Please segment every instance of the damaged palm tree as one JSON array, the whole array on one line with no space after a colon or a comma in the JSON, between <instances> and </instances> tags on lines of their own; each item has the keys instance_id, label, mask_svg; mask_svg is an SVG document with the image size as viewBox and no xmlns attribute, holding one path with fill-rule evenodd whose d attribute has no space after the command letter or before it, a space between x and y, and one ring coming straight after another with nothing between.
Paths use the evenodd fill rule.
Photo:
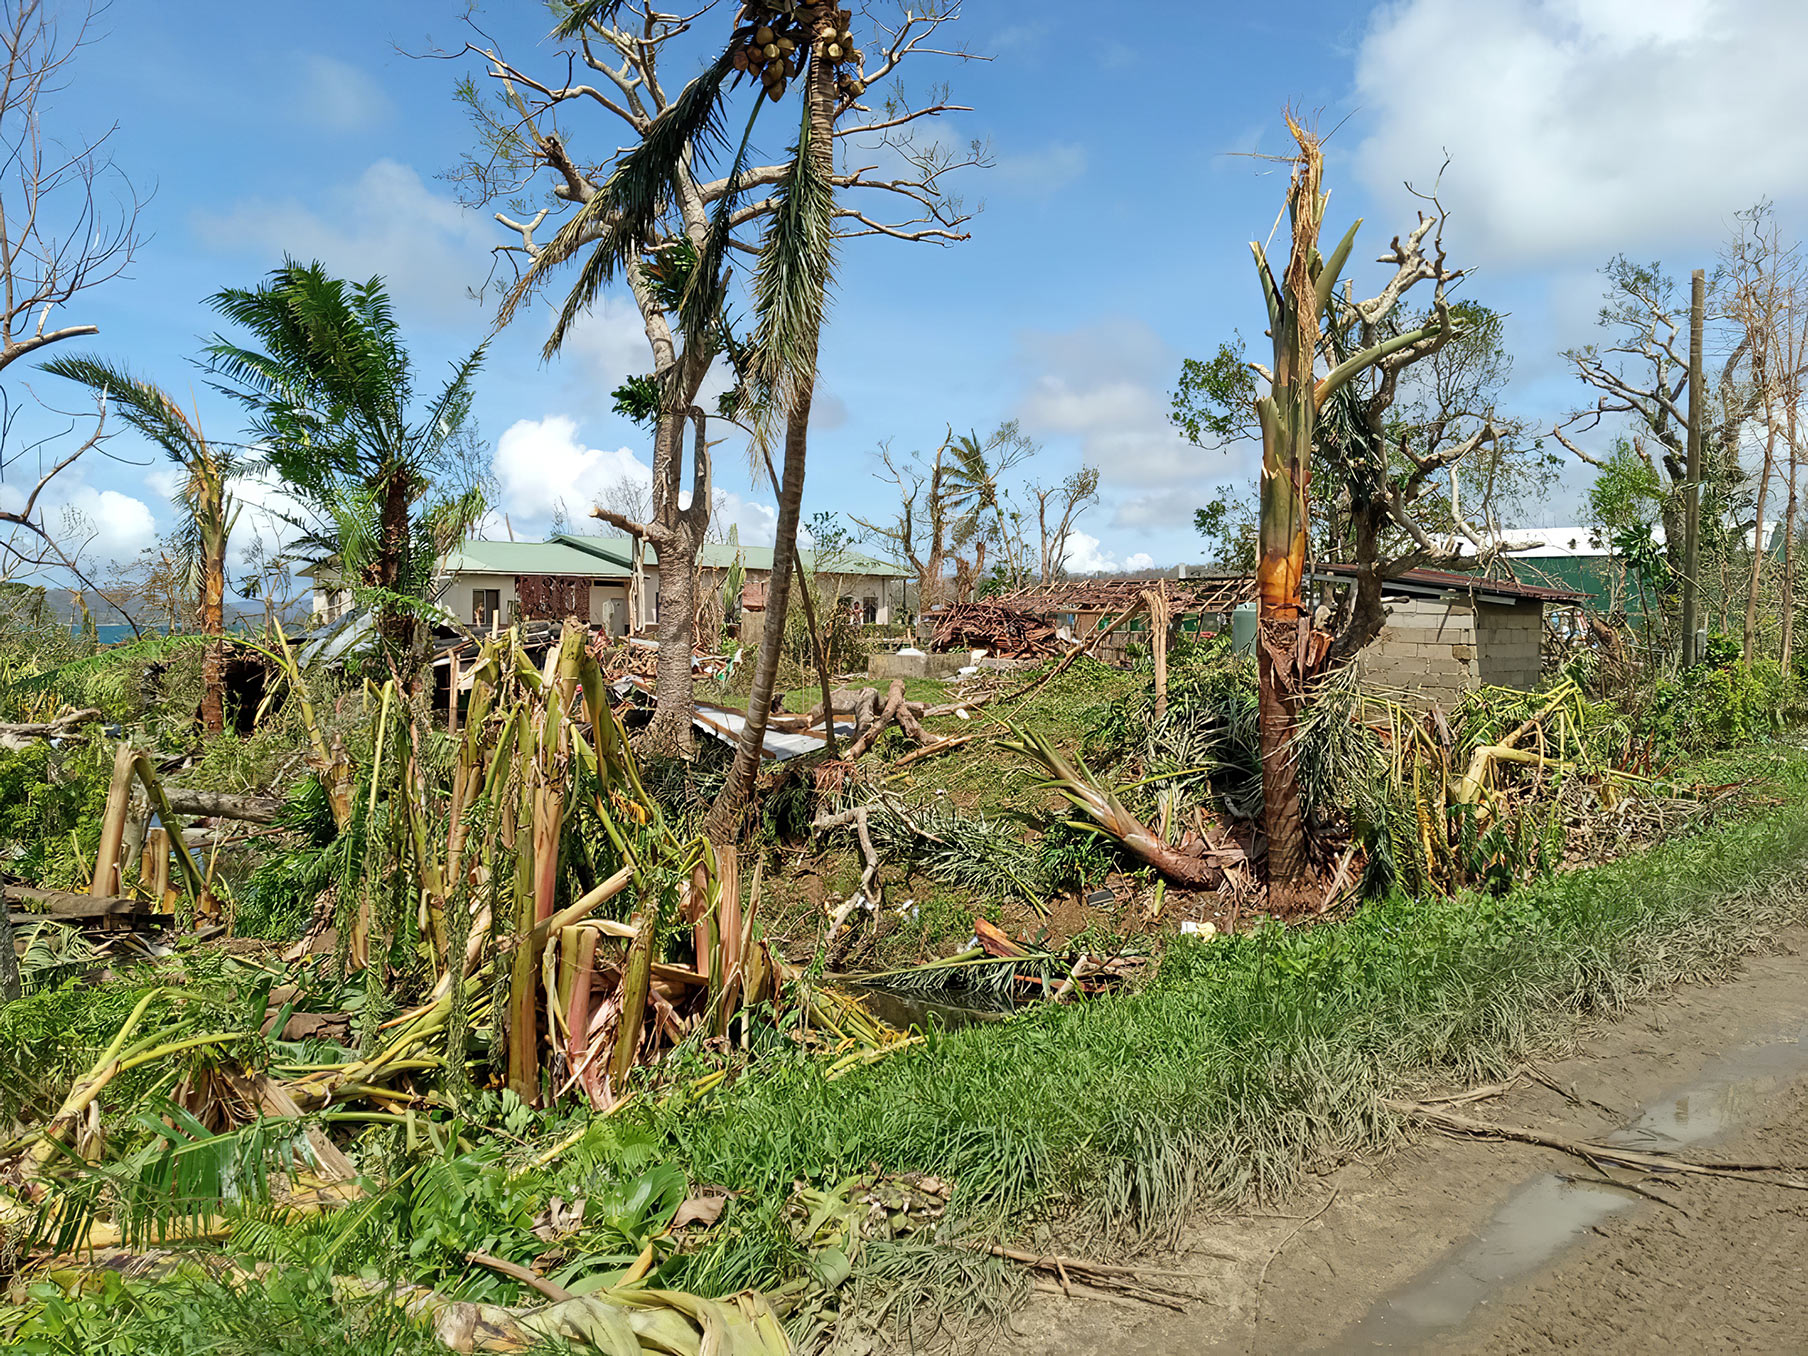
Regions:
<instances>
[{"instance_id":1,"label":"damaged palm tree","mask_svg":"<svg viewBox=\"0 0 1808 1356\"><path fill-rule=\"evenodd\" d=\"M1315 630L1300 604L1308 544L1310 474L1319 413L1353 378L1383 362L1401 366L1446 340L1454 325L1442 301L1429 324L1379 340L1334 363L1322 378L1316 373L1323 341L1322 317L1336 304L1353 305L1338 295L1338 278L1349 256L1360 221L1353 224L1328 258L1317 247L1328 195L1321 191L1323 158L1319 137L1289 115L1288 124L1299 146L1287 198L1293 235L1284 271L1277 280L1261 244L1252 243L1273 339L1273 369L1256 369L1270 389L1254 402L1263 440L1257 575L1259 606L1259 716L1268 878L1271 891L1283 904L1303 896L1307 877L1306 838L1295 753L1297 725L1308 687L1325 662L1332 638ZM1395 241L1392 257L1400 269L1380 300L1379 312L1389 311L1417 277L1443 276L1441 260L1431 273L1418 250L1423 231L1411 237L1410 251Z\"/></svg>"}]
</instances>

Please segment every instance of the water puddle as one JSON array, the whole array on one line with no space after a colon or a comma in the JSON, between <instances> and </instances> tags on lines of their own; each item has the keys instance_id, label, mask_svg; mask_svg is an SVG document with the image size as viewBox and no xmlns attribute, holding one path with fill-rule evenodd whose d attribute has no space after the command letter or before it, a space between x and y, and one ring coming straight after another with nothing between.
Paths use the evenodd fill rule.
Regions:
<instances>
[{"instance_id":1,"label":"water puddle","mask_svg":"<svg viewBox=\"0 0 1808 1356\"><path fill-rule=\"evenodd\" d=\"M1643 1201L1633 1193L1605 1184L1549 1173L1525 1181L1478 1232L1397 1292L1376 1304L1339 1345L1347 1349L1412 1348L1462 1323L1497 1291L1539 1269L1598 1222ZM1807 1023L1778 1033L1774 1038L1744 1047L1712 1061L1690 1084L1646 1105L1636 1119L1605 1137L1608 1143L1649 1150L1676 1150L1703 1142L1742 1122L1749 1109L1782 1084L1808 1072L1808 1027Z\"/></svg>"}]
</instances>

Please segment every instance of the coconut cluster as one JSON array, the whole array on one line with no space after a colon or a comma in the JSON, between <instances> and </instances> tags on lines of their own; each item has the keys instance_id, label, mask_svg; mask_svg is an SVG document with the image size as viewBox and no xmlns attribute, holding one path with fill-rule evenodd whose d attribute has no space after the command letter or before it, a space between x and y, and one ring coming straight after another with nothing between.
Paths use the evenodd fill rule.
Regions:
<instances>
[{"instance_id":1,"label":"coconut cluster","mask_svg":"<svg viewBox=\"0 0 1808 1356\"><path fill-rule=\"evenodd\" d=\"M858 97L865 89L857 74L862 54L853 46L852 13L820 0L752 0L743 6L741 26L735 30L732 59L735 69L757 77L772 100L781 99L789 81L798 74L814 46L835 73L838 93L843 98Z\"/></svg>"}]
</instances>

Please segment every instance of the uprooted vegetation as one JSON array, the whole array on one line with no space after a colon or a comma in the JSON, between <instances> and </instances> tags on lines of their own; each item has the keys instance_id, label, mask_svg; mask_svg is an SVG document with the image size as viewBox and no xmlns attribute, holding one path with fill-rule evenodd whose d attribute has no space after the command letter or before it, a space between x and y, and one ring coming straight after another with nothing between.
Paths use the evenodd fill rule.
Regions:
<instances>
[{"instance_id":1,"label":"uprooted vegetation","mask_svg":"<svg viewBox=\"0 0 1808 1356\"><path fill-rule=\"evenodd\" d=\"M1321 918L1265 918L1251 863L1260 859L1253 672L1218 643L1177 647L1160 707L1152 669L1071 663L917 690L925 742L888 729L862 760L773 770L752 840L734 851L697 834L721 756L689 766L634 757L618 701L578 631L534 656L509 632L485 646L453 727L395 680L303 671L279 635L262 650L271 678L253 734L197 745L158 683L180 692L194 655L172 642L32 661L8 671L6 720L42 721L89 701L113 722L0 753L0 775L28 792L6 802L24 995L0 1011L7 1137L0 1224L14 1281L6 1337L28 1350L82 1350L108 1322L136 1337L184 1324L223 1342L274 1324L368 1351L582 1339L603 1350L682 1349L713 1334L730 1351L785 1350L887 1325L923 1306L984 1318L1024 1284L1004 1246L1037 1221L1093 1246L1167 1231L1191 1203L1282 1191L1314 1160L1386 1142L1396 1127L1379 1100L1433 1071L1466 1076L1502 1070L1566 1028L1669 978L1711 972L1800 906L1791 876L1808 846L1793 798L1804 781L1800 755L1776 745L1727 764L1698 753L1711 739L1654 737L1654 710L1600 700L1572 673L1534 694L1482 690L1448 714L1416 711L1344 679L1321 686L1302 724L1300 781L1327 880ZM850 982L1016 1016L958 1032L887 1027ZM82 899L114 903L128 930L73 922ZM1780 686L1751 696L1761 729L1787 708ZM1210 922L1228 936L1201 943L1173 933ZM953 734L966 742L898 767Z\"/></svg>"}]
</instances>

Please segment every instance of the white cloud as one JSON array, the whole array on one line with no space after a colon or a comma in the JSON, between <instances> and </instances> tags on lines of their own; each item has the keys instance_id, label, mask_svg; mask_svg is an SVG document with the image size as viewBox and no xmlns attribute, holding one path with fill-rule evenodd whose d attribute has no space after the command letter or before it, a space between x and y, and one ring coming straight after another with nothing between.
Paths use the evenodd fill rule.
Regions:
<instances>
[{"instance_id":1,"label":"white cloud","mask_svg":"<svg viewBox=\"0 0 1808 1356\"><path fill-rule=\"evenodd\" d=\"M1372 128L1356 155L1364 182L1403 208L1402 179L1424 189L1450 153L1441 189L1471 259L1538 262L1652 249L1696 233L1718 234L1731 214L1764 196L1796 195L1808 177L1808 124L1800 115L1798 55L1808 43L1808 5L1791 0L1399 0L1378 10L1356 58L1356 98Z\"/></svg>"},{"instance_id":2,"label":"white cloud","mask_svg":"<svg viewBox=\"0 0 1808 1356\"><path fill-rule=\"evenodd\" d=\"M1142 322L1119 319L1060 333L1033 332L1021 338L1022 360L1033 374L1017 410L1027 430L1034 436L1070 436L1079 440L1083 460L1100 468L1102 484L1109 488L1188 485L1225 472L1223 457L1189 445L1168 421L1169 387L1179 370L1179 356Z\"/></svg>"},{"instance_id":3,"label":"white cloud","mask_svg":"<svg viewBox=\"0 0 1808 1356\"><path fill-rule=\"evenodd\" d=\"M392 101L374 77L360 68L323 54L306 54L298 61L296 109L300 116L312 126L328 131L341 133L365 130L387 121L394 112Z\"/></svg>"},{"instance_id":4,"label":"white cloud","mask_svg":"<svg viewBox=\"0 0 1808 1356\"><path fill-rule=\"evenodd\" d=\"M86 482L79 464L51 481L37 502L33 517L45 526L60 547L89 562L126 561L156 543L158 533L155 515L143 499L113 489L97 487ZM27 488L12 482L0 482L0 509L18 512L24 508Z\"/></svg>"},{"instance_id":5,"label":"white cloud","mask_svg":"<svg viewBox=\"0 0 1808 1356\"><path fill-rule=\"evenodd\" d=\"M502 433L493 451L493 466L500 488L500 504L519 534L523 524L546 523L561 506L582 529L582 521L608 488L624 478L650 485L651 467L627 447L610 450L589 447L577 439L578 422L564 415L550 415L540 420L519 420Z\"/></svg>"},{"instance_id":6,"label":"white cloud","mask_svg":"<svg viewBox=\"0 0 1808 1356\"><path fill-rule=\"evenodd\" d=\"M612 391L630 376L651 373L653 361L643 321L634 302L629 297L604 293L592 310L572 327L560 354L564 362L582 364L587 379L592 378L602 390ZM547 307L545 329L549 333L557 313L555 308Z\"/></svg>"},{"instance_id":7,"label":"white cloud","mask_svg":"<svg viewBox=\"0 0 1808 1356\"><path fill-rule=\"evenodd\" d=\"M738 541L745 546L772 546L776 539L777 506L747 499L735 492L726 492L719 498L712 516L712 527L725 534L730 524L738 528Z\"/></svg>"},{"instance_id":8,"label":"white cloud","mask_svg":"<svg viewBox=\"0 0 1808 1356\"><path fill-rule=\"evenodd\" d=\"M1084 146L1073 142L1056 142L1035 150L999 156L996 169L997 175L1011 186L1039 196L1051 194L1071 185L1085 174L1088 167L1088 155Z\"/></svg>"},{"instance_id":9,"label":"white cloud","mask_svg":"<svg viewBox=\"0 0 1808 1356\"><path fill-rule=\"evenodd\" d=\"M1182 528L1192 525L1194 510L1200 506L1198 495L1156 492L1132 497L1118 504L1111 520L1112 528L1154 530Z\"/></svg>"},{"instance_id":10,"label":"white cloud","mask_svg":"<svg viewBox=\"0 0 1808 1356\"><path fill-rule=\"evenodd\" d=\"M157 527L155 517L143 500L111 489L100 489L84 484L75 487L61 503L60 507L80 515L92 529L94 535L86 554L109 560L126 560L157 543Z\"/></svg>"},{"instance_id":11,"label":"white cloud","mask_svg":"<svg viewBox=\"0 0 1808 1356\"><path fill-rule=\"evenodd\" d=\"M1153 568L1155 560L1146 552L1137 552L1120 561L1113 551L1105 549L1099 539L1083 532L1076 531L1069 534L1063 560L1068 571L1078 574L1101 572L1141 571Z\"/></svg>"},{"instance_id":12,"label":"white cloud","mask_svg":"<svg viewBox=\"0 0 1808 1356\"><path fill-rule=\"evenodd\" d=\"M318 259L340 275L362 278L381 273L398 305L434 319L470 320L476 306L466 290L485 280L488 248L497 242L493 223L432 191L413 168L386 158L373 163L354 181L328 189L319 201L248 199L221 213L197 212L191 221L198 238L211 249L256 255L260 267L272 267L286 254L303 261Z\"/></svg>"}]
</instances>

